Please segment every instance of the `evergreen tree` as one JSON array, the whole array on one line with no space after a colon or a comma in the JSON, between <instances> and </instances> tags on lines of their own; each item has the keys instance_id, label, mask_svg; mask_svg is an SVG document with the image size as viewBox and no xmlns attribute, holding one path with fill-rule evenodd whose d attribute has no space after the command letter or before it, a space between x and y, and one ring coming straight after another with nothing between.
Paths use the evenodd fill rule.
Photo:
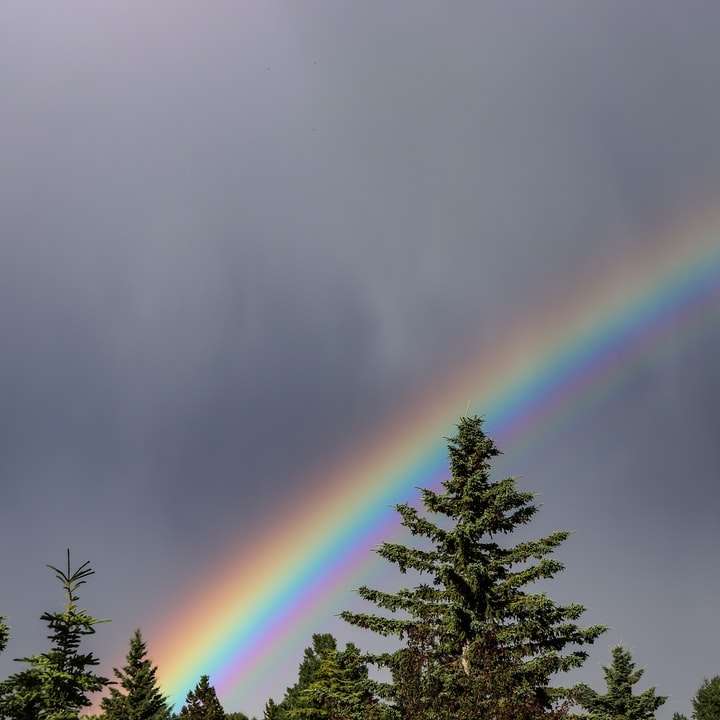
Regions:
<instances>
[{"instance_id":1,"label":"evergreen tree","mask_svg":"<svg viewBox=\"0 0 720 720\"><path fill-rule=\"evenodd\" d=\"M694 720L720 720L720 676L716 676L709 680L705 679L698 690L693 700L693 714Z\"/></svg>"},{"instance_id":2,"label":"evergreen tree","mask_svg":"<svg viewBox=\"0 0 720 720\"><path fill-rule=\"evenodd\" d=\"M367 666L363 660L357 647L349 643L342 653L333 647L324 648L314 676L307 686L300 692L293 706L286 713L288 720L381 720L382 710L373 693L373 684L369 681Z\"/></svg>"},{"instance_id":3,"label":"evergreen tree","mask_svg":"<svg viewBox=\"0 0 720 720\"><path fill-rule=\"evenodd\" d=\"M687 720L687 717L683 714L675 712L673 716L672 720Z\"/></svg>"},{"instance_id":4,"label":"evergreen tree","mask_svg":"<svg viewBox=\"0 0 720 720\"><path fill-rule=\"evenodd\" d=\"M637 684L645 671L641 669L637 669L630 652L619 646L612 649L612 665L603 668L608 693L601 695L585 685L580 685L576 690L576 698L579 705L589 711L588 720L653 720L656 710L666 702L667 697L657 696L654 687L637 695L633 695L633 686Z\"/></svg>"},{"instance_id":5,"label":"evergreen tree","mask_svg":"<svg viewBox=\"0 0 720 720\"><path fill-rule=\"evenodd\" d=\"M497 541L530 522L537 512L532 493L517 490L514 478L492 481L491 464L499 452L492 440L484 434L480 417L461 417L456 436L448 440L452 476L443 483L443 490L420 489L425 514L406 503L396 506L403 524L412 534L425 540L424 548L384 542L377 553L405 573L409 570L428 576L431 582L389 593L362 586L359 595L393 616L345 612L342 617L352 624L405 642L398 652L375 656L374 661L392 671L394 683L380 689L394 704L403 719L426 718L454 720L505 716L515 718L549 716L562 692L549 690L550 679L557 673L578 668L588 655L580 646L590 644L606 629L600 626L581 628L577 623L585 608L578 604L558 605L544 594L530 592L528 586L538 580L550 580L564 567L549 556L569 535L563 531L510 546Z\"/></svg>"},{"instance_id":6,"label":"evergreen tree","mask_svg":"<svg viewBox=\"0 0 720 720\"><path fill-rule=\"evenodd\" d=\"M125 666L122 670L114 669L114 673L125 693L116 688L111 688L110 696L103 699L101 704L106 720L169 720L170 713L166 697L161 692L156 677L157 669L147 657L147 647L138 628L131 638Z\"/></svg>"},{"instance_id":7,"label":"evergreen tree","mask_svg":"<svg viewBox=\"0 0 720 720\"><path fill-rule=\"evenodd\" d=\"M281 720L281 710L278 704L277 705L271 697L267 702L265 706L264 711L263 720Z\"/></svg>"},{"instance_id":8,"label":"evergreen tree","mask_svg":"<svg viewBox=\"0 0 720 720\"><path fill-rule=\"evenodd\" d=\"M330 634L314 634L312 645L305 649L296 684L288 688L282 702L277 704L270 699L265 709L266 720L313 720L317 718L330 718L374 720L383 717L384 707L379 704L373 692L375 685L369 678L367 664L356 646L349 643L343 651L339 650L335 638Z\"/></svg>"},{"instance_id":9,"label":"evergreen tree","mask_svg":"<svg viewBox=\"0 0 720 720\"><path fill-rule=\"evenodd\" d=\"M202 675L194 690L188 692L185 705L182 708L179 717L183 720L225 720L225 713L217 697L214 687L210 685L208 675Z\"/></svg>"},{"instance_id":10,"label":"evergreen tree","mask_svg":"<svg viewBox=\"0 0 720 720\"><path fill-rule=\"evenodd\" d=\"M101 622L77 606L77 590L94 572L86 561L76 571L71 571L69 549L67 555L67 570L62 570L49 565L61 583L66 596L66 605L63 612L46 612L40 618L47 623L50 633L51 649L43 654L20 659L31 666L26 670L16 673L0 684L0 716L12 720L77 720L82 709L91 705L88 694L102 690L109 681L93 672L92 668L100 663L92 653L80 653L79 648L84 636L95 634L95 625Z\"/></svg>"},{"instance_id":11,"label":"evergreen tree","mask_svg":"<svg viewBox=\"0 0 720 720\"><path fill-rule=\"evenodd\" d=\"M273 704L276 716L284 720L292 709L296 707L302 694L311 684L315 679L324 656L337 650L337 644L335 638L330 633L320 633L312 635L312 645L304 650L304 655L298 670L298 680L294 685L288 688L282 702L278 705Z\"/></svg>"}]
</instances>

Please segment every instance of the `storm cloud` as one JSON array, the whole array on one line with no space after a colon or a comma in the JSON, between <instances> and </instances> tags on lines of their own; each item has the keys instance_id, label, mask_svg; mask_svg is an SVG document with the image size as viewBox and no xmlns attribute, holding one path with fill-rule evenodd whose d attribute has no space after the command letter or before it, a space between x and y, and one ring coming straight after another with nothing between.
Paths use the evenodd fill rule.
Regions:
<instances>
[{"instance_id":1,"label":"storm cloud","mask_svg":"<svg viewBox=\"0 0 720 720\"><path fill-rule=\"evenodd\" d=\"M86 603L114 621L96 641L101 656L117 658L135 624L152 625L181 599L195 572L230 541L251 543L259 525L271 524L315 469L344 451L462 361L470 348L488 343L550 294L572 286L580 273L601 272L623 262L624 252L653 242L654 228L715 203L720 183L719 6L705 2L375 2L118 2L6 0L0 11L0 525L1 611L11 619L14 638L0 670L9 671L11 657L42 647L41 614L54 582L42 566L59 560L66 545L99 568ZM592 619L612 625L611 640L627 641L661 692L672 696L661 717L689 709L689 697L704 675L720 672L714 601L720 590L714 567L718 538L720 332L711 327L700 338L648 359L632 378L579 424L548 437L547 445L502 462L543 494L545 523L575 528L560 592L591 607ZM609 653L601 642L584 677L596 682ZM245 711L259 710L266 687L244 702ZM290 674L268 689L278 695L291 680Z\"/></svg>"}]
</instances>

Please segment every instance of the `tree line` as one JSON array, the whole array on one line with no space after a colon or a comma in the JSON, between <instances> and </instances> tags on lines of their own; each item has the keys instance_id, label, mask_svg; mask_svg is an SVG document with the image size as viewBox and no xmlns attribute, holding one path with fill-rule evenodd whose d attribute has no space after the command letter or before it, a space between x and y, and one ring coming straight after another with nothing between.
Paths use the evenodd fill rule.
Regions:
<instances>
[{"instance_id":1,"label":"tree line","mask_svg":"<svg viewBox=\"0 0 720 720\"><path fill-rule=\"evenodd\" d=\"M643 674L626 648L613 647L610 665L604 668L605 686L602 693L583 684L563 686L562 675L584 665L589 649L607 629L602 625L582 626L583 606L577 603L561 604L531 586L538 581L552 581L565 567L552 555L570 534L562 530L537 539L513 542L513 533L532 521L538 510L533 493L519 489L513 477L494 480L491 467L499 452L493 440L485 434L481 417L461 417L455 435L448 439L450 475L439 490L420 488L421 510L407 503L396 506L403 526L416 540L412 543L384 542L376 552L404 576L409 572L424 582L394 590L361 587L358 591L371 610L340 613L350 625L394 640L397 650L367 654L351 642L341 649L332 634L314 634L299 667L297 680L278 702L270 698L265 706L264 720L643 720L651 720L667 699L652 689L634 691ZM99 720L250 720L242 713L224 711L208 675L201 676L177 714L163 693L140 629L131 637L124 667L114 669L114 681L97 674L98 658L81 650L82 641L103 622L79 607L79 589L94 572L87 562L72 570L69 550L65 567L50 566L61 585L65 601L63 610L43 613L51 646L45 653L17 659L24 667L0 683L0 720L78 720L91 706L91 694L106 690ZM720 720L720 676L704 680L692 701L694 720ZM7 623L0 616L0 652L6 647L9 635ZM372 677L369 667L384 670L384 682ZM677 712L672 720L688 720Z\"/></svg>"}]
</instances>

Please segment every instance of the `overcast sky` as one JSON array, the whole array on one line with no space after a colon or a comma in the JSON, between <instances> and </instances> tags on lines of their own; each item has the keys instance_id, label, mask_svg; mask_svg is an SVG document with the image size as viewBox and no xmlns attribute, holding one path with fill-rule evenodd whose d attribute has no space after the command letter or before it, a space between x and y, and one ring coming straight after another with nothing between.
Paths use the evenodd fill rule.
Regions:
<instances>
[{"instance_id":1,"label":"overcast sky","mask_svg":"<svg viewBox=\"0 0 720 720\"><path fill-rule=\"evenodd\" d=\"M298 492L309 471L338 455L461 363L469 348L493 343L499 328L516 323L547 294L573 287L579 274L613 268L631 247L653 243L653 229L716 201L720 185L719 4L657 0L444 2L172 0L4 0L0 6L0 557L0 612L9 616L15 638L0 663L0 675L11 670L10 658L43 648L41 613L59 599L44 563L59 563L66 545L99 570L84 596L88 608L114 621L100 630L96 645L101 656L117 658L136 624L151 635L167 608L176 607L205 559L219 556L228 541L252 543L258 523L271 524L286 496ZM720 673L720 632L717 625L720 449L720 328L709 327L689 343L678 335L665 352L646 358L627 383L586 416L548 436L542 446L504 455L502 467L542 494L544 508L536 530L567 526L576 532L562 556L569 567L555 595L587 604L590 619L614 628L597 646L582 677L596 683L612 643L624 641L669 702L658 717L689 711L689 698L704 676ZM269 692L278 697L292 678L293 661L232 709L258 712Z\"/></svg>"}]
</instances>

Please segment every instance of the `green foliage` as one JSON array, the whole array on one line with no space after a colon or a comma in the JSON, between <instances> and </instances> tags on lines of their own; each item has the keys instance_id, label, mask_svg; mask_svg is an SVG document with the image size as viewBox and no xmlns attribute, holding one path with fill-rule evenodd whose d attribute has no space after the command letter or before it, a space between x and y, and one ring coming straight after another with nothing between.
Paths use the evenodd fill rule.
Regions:
<instances>
[{"instance_id":1,"label":"green foliage","mask_svg":"<svg viewBox=\"0 0 720 720\"><path fill-rule=\"evenodd\" d=\"M673 716L672 720L688 720L686 716L683 714L675 712Z\"/></svg>"},{"instance_id":2,"label":"green foliage","mask_svg":"<svg viewBox=\"0 0 720 720\"><path fill-rule=\"evenodd\" d=\"M306 648L298 673L298 681L287 690L282 702L277 704L270 699L265 709L265 720L314 720L318 719L341 720L374 720L384 718L384 709L377 700L374 693L375 685L369 678L367 665L358 648L349 643L343 651L338 649L336 639L330 634L314 634L311 647Z\"/></svg>"},{"instance_id":3,"label":"green foliage","mask_svg":"<svg viewBox=\"0 0 720 720\"><path fill-rule=\"evenodd\" d=\"M720 676L716 676L709 680L705 679L693 699L693 716L695 720L720 720Z\"/></svg>"},{"instance_id":4,"label":"green foliage","mask_svg":"<svg viewBox=\"0 0 720 720\"><path fill-rule=\"evenodd\" d=\"M273 704L272 710L276 716L283 719L287 717L287 712L296 706L302 694L314 680L320 667L322 657L328 653L336 651L337 645L335 638L328 633L312 635L312 646L306 648L298 672L298 680L292 687L288 688L280 705Z\"/></svg>"},{"instance_id":5,"label":"green foliage","mask_svg":"<svg viewBox=\"0 0 720 720\"><path fill-rule=\"evenodd\" d=\"M432 633L428 633L429 640L425 642L422 635L413 631L406 641L406 646L389 657L389 665L392 671L393 683L390 694L402 720L431 720L457 718L472 720L491 718L495 720L552 720L566 717L569 702L559 702L550 707L544 697L526 690L523 665L512 654L510 650L501 646L489 636L475 640L468 645L465 657L471 672L465 672L451 657L442 655L434 642Z\"/></svg>"},{"instance_id":6,"label":"green foliage","mask_svg":"<svg viewBox=\"0 0 720 720\"><path fill-rule=\"evenodd\" d=\"M421 489L424 514L407 504L396 506L404 525L413 535L425 540L423 548L385 542L377 552L404 573L411 570L429 577L429 582L390 593L362 586L360 596L379 607L385 614L343 612L345 621L380 634L399 638L405 645L398 652L374 657L375 662L392 670L394 683L385 686L381 692L394 703L404 720L416 718L451 719L505 716L519 718L532 712L533 718L551 714L560 693L549 689L551 676L581 666L588 654L580 647L591 643L606 629L600 626L582 628L576 623L586 609L578 604L558 605L544 594L531 592L526 588L538 580L548 580L564 569L561 563L549 557L569 535L563 531L510 546L497 541L530 522L537 512L532 493L518 491L513 478L491 481L491 463L500 452L483 431L480 417L461 418L456 436L448 440L452 476L444 482L442 491ZM482 700L481 708L467 698ZM504 678L496 684L493 676ZM566 646L576 647L565 653Z\"/></svg>"},{"instance_id":7,"label":"green foliage","mask_svg":"<svg viewBox=\"0 0 720 720\"><path fill-rule=\"evenodd\" d=\"M282 711L279 705L271 698L267 702L264 709L263 720L281 720L281 713Z\"/></svg>"},{"instance_id":8,"label":"green foliage","mask_svg":"<svg viewBox=\"0 0 720 720\"><path fill-rule=\"evenodd\" d=\"M8 626L4 617L0 616L0 652L2 652L7 646L9 639L9 630Z\"/></svg>"},{"instance_id":9,"label":"green foliage","mask_svg":"<svg viewBox=\"0 0 720 720\"><path fill-rule=\"evenodd\" d=\"M170 713L166 697L161 692L156 677L157 669L147 657L147 647L138 628L131 638L125 666L122 670L114 669L114 673L125 693L116 688L111 688L110 696L103 699L101 704L106 720L169 720Z\"/></svg>"},{"instance_id":10,"label":"green foliage","mask_svg":"<svg viewBox=\"0 0 720 720\"><path fill-rule=\"evenodd\" d=\"M96 674L91 669L100 663L92 653L80 653L79 648L83 637L95 633L95 625L101 622L77 607L77 590L93 572L88 562L84 563L75 571L71 571L70 554L68 549L66 571L50 566L61 584L66 595L66 604L64 612L46 612L40 618L47 623L50 633L51 649L43 654L20 659L31 667L15 674L0 684L0 716L12 720L77 720L82 709L91 705L88 694L102 690L108 683L107 679Z\"/></svg>"},{"instance_id":11,"label":"green foliage","mask_svg":"<svg viewBox=\"0 0 720 720\"><path fill-rule=\"evenodd\" d=\"M250 720L250 718L245 714L241 712L234 712L232 713L226 713L226 720Z\"/></svg>"},{"instance_id":12,"label":"green foliage","mask_svg":"<svg viewBox=\"0 0 720 720\"><path fill-rule=\"evenodd\" d=\"M369 680L367 666L363 660L358 649L353 644L348 644L342 653L333 647L324 648L321 654L313 677L306 687L298 695L293 706L285 713L289 720L372 720L381 718L381 708L374 696L372 684Z\"/></svg>"},{"instance_id":13,"label":"green foliage","mask_svg":"<svg viewBox=\"0 0 720 720\"><path fill-rule=\"evenodd\" d=\"M4 720L38 720L43 712L43 680L39 672L32 670L25 670L14 674L0 684L0 717Z\"/></svg>"},{"instance_id":14,"label":"green foliage","mask_svg":"<svg viewBox=\"0 0 720 720\"><path fill-rule=\"evenodd\" d=\"M628 650L619 646L612 649L612 665L603 668L607 687L607 694L601 695L585 685L581 685L576 688L576 698L579 705L589 711L588 720L650 720L655 717L655 711L667 701L666 697L656 695L655 688L651 688L637 695L633 695L633 686L637 684L645 671L637 669Z\"/></svg>"},{"instance_id":15,"label":"green foliage","mask_svg":"<svg viewBox=\"0 0 720 720\"><path fill-rule=\"evenodd\" d=\"M217 697L214 687L210 685L208 675L202 675L194 690L188 692L185 705L182 708L179 717L184 720L225 720L225 713Z\"/></svg>"}]
</instances>

